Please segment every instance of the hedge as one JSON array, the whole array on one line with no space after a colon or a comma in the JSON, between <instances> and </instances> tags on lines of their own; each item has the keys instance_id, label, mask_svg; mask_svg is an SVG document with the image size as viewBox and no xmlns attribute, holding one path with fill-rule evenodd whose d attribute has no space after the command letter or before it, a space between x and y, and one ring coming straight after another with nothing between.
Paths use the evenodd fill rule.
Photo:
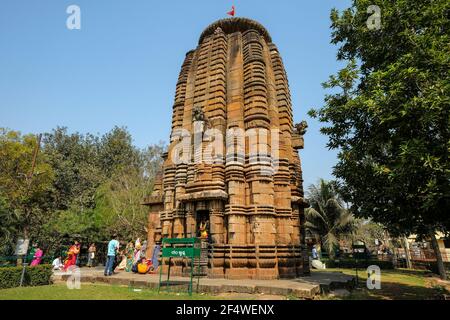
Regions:
<instances>
[{"instance_id":1,"label":"hedge","mask_svg":"<svg viewBox=\"0 0 450 320\"><path fill-rule=\"evenodd\" d=\"M24 279L23 284L25 286L38 286L51 284L51 277L53 273L51 265L40 265L32 267L26 267ZM20 281L23 267L6 267L0 268L0 289L3 289L17 287L20 285Z\"/></svg>"},{"instance_id":2,"label":"hedge","mask_svg":"<svg viewBox=\"0 0 450 320\"><path fill-rule=\"evenodd\" d=\"M394 264L390 261L385 261L373 259L360 259L356 260L346 258L348 259L335 259L337 260L322 259L322 261L326 266L328 268L358 268L365 269L372 265L375 265L379 267L383 270L394 269Z\"/></svg>"}]
</instances>

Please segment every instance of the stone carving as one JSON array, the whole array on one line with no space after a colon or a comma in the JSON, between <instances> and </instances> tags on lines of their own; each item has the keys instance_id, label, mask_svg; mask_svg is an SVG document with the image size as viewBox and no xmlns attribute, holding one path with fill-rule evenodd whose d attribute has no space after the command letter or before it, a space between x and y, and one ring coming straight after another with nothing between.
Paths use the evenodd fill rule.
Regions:
<instances>
[{"instance_id":1,"label":"stone carving","mask_svg":"<svg viewBox=\"0 0 450 320\"><path fill-rule=\"evenodd\" d=\"M205 116L201 107L197 106L198 107L194 107L193 112L193 120L194 122L199 121L205 121Z\"/></svg>"},{"instance_id":2,"label":"stone carving","mask_svg":"<svg viewBox=\"0 0 450 320\"><path fill-rule=\"evenodd\" d=\"M186 54L177 83L173 108L172 134L181 131L193 136L191 144L182 148L193 152L185 163L174 163L170 154L165 158L162 177L155 184L155 190L145 203L149 208L152 223L149 227L148 246L165 238L199 237L201 227L209 237L203 243L206 259L202 265L210 277L273 279L281 277L295 277L309 272L309 262L303 258L305 254L301 233L304 210L301 163L297 150L302 146L300 134L306 133L306 121L294 127L291 99L287 77L281 57L267 30L260 23L244 18L230 18L217 21L205 29L200 38L198 47ZM204 149L195 145L196 140L207 141L207 135L199 135L196 130L207 127L219 131L225 136L229 128L245 131L255 129L278 129L282 147L276 160L268 156L265 162L254 163L249 160L252 156L248 147L243 149L245 154L233 159L232 163L227 162L227 150L222 154L214 154L214 158L223 158L223 163L196 162ZM171 272L182 274L189 271L183 261L174 259ZM179 141L172 140L168 153L180 152ZM264 147L268 150L274 146L267 143ZM277 162L276 171L271 165ZM169 266L163 265L163 272ZM259 140L258 145L266 144Z\"/></svg>"},{"instance_id":3,"label":"stone carving","mask_svg":"<svg viewBox=\"0 0 450 320\"><path fill-rule=\"evenodd\" d=\"M308 126L307 122L304 119L303 121L295 125L296 133L301 136L304 136L306 134Z\"/></svg>"}]
</instances>

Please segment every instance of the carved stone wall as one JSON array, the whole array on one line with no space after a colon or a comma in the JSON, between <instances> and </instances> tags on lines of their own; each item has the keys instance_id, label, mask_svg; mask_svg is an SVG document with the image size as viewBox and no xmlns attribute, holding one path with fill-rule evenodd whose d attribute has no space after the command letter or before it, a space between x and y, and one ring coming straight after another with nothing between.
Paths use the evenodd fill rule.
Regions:
<instances>
[{"instance_id":1,"label":"carved stone wall","mask_svg":"<svg viewBox=\"0 0 450 320\"><path fill-rule=\"evenodd\" d=\"M257 22L242 18L229 18L212 23L202 34L197 48L187 53L178 79L173 110L171 141L163 166L163 175L146 203L150 208L149 231L149 244L155 243L166 237L197 237L199 220L207 217L209 225L208 273L212 277L272 279L282 277L293 277L310 272L302 236L303 215L305 204L303 196L301 162L297 151L303 148L303 131L294 126L288 80L281 57L267 30ZM174 261L172 270L182 274L186 266L182 261ZM218 132L223 136L223 141L215 141ZM210 149L213 142L224 147ZM271 137L262 140L261 135ZM258 133L255 137L250 132Z\"/></svg>"}]
</instances>

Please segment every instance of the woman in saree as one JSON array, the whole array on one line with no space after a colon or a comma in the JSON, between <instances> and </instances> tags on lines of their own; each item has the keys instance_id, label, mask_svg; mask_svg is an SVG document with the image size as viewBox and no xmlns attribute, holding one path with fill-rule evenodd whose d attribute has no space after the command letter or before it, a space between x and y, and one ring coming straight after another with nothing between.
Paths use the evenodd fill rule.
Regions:
<instances>
[{"instance_id":1,"label":"woman in saree","mask_svg":"<svg viewBox=\"0 0 450 320\"><path fill-rule=\"evenodd\" d=\"M133 266L134 252L134 246L132 242L129 242L125 250L125 254L127 259L125 271L127 272L131 272Z\"/></svg>"},{"instance_id":2,"label":"woman in saree","mask_svg":"<svg viewBox=\"0 0 450 320\"><path fill-rule=\"evenodd\" d=\"M69 249L67 253L68 255L65 261L64 266L64 271L67 271L68 269L69 268L75 265L76 265L77 257L80 251L80 245L77 240Z\"/></svg>"},{"instance_id":3,"label":"woman in saree","mask_svg":"<svg viewBox=\"0 0 450 320\"><path fill-rule=\"evenodd\" d=\"M31 262L30 266L35 266L39 265L42 259L43 253L43 252L38 246L34 254L32 262Z\"/></svg>"},{"instance_id":4,"label":"woman in saree","mask_svg":"<svg viewBox=\"0 0 450 320\"><path fill-rule=\"evenodd\" d=\"M146 258L147 248L147 240L145 240L142 244L140 258Z\"/></svg>"}]
</instances>

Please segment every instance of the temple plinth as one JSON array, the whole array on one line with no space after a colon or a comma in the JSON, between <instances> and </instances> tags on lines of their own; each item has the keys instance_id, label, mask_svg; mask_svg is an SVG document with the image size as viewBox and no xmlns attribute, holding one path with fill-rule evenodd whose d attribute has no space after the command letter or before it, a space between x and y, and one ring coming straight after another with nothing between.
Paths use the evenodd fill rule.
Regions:
<instances>
[{"instance_id":1,"label":"temple plinth","mask_svg":"<svg viewBox=\"0 0 450 320\"><path fill-rule=\"evenodd\" d=\"M210 277L270 279L298 276L309 272L309 264L303 237L304 206L301 164L298 152L303 146L304 123L294 126L288 81L281 57L268 32L261 24L245 18L229 18L212 23L201 35L197 49L187 52L178 80L173 108L171 141L164 161L162 175L155 184L154 193L145 201L150 209L148 243L159 243L162 238L204 237L204 247L207 252L207 272ZM183 261L173 261L171 272L183 273L186 267Z\"/></svg>"}]
</instances>

